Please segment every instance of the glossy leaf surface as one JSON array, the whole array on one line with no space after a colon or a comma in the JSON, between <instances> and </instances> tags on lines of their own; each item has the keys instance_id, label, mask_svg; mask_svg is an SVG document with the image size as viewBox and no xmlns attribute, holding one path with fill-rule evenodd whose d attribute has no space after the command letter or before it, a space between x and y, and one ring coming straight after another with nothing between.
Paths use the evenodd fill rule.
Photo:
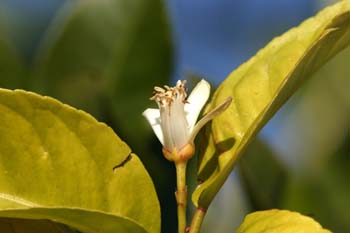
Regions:
<instances>
[{"instance_id":1,"label":"glossy leaf surface","mask_svg":"<svg viewBox=\"0 0 350 233\"><path fill-rule=\"evenodd\" d=\"M215 93L207 111L221 103L230 95L233 99L231 106L222 114L213 120L210 130L206 131L208 144L207 148L200 158L198 179L202 182L195 191L192 198L195 205L207 208L218 191L221 187L232 170L238 158L252 139L261 128L297 89L304 80L337 53L350 44L350 2L342 1L325 9L314 17L307 20L299 26L274 39L263 49L252 58L230 74L228 78L222 83Z\"/></svg>"},{"instance_id":2,"label":"glossy leaf surface","mask_svg":"<svg viewBox=\"0 0 350 233\"><path fill-rule=\"evenodd\" d=\"M330 231L323 229L321 225L309 217L301 215L300 213L283 210L272 209L274 210L260 211L252 213L246 216L241 226L237 229L237 233L267 233L265 232L274 233L294 233L298 232L319 233L330 233Z\"/></svg>"},{"instance_id":3,"label":"glossy leaf surface","mask_svg":"<svg viewBox=\"0 0 350 233\"><path fill-rule=\"evenodd\" d=\"M68 225L83 232L99 232L103 233L122 232L160 232L160 208L152 182L146 171L136 155L132 154L130 148L115 134L113 130L84 112L63 104L54 99L23 91L0 90L0 217L7 217L33 219L48 219Z\"/></svg>"}]
</instances>

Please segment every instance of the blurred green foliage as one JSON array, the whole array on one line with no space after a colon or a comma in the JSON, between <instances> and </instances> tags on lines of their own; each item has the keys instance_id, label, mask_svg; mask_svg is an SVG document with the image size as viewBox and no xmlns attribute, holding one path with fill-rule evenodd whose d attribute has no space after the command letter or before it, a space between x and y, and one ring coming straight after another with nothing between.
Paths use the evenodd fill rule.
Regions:
<instances>
[{"instance_id":1,"label":"blurred green foliage","mask_svg":"<svg viewBox=\"0 0 350 233\"><path fill-rule=\"evenodd\" d=\"M16 47L7 30L11 27L15 12L1 14L0 41L0 87L12 89L23 89L54 97L65 103L84 110L100 120L105 122L115 130L141 158L154 181L162 206L167 206L162 212L162 219L163 227L175 229L176 223L176 214L173 183L175 178L172 166L160 155L161 149L148 125L141 114L152 103L149 98L155 85L169 82L172 70L172 45L169 25L162 0L138 1L118 0L103 0L101 1L68 1L64 2L41 37L40 42L30 59L26 62L25 52ZM22 32L22 36L29 36Z\"/></svg>"},{"instance_id":2,"label":"blurred green foliage","mask_svg":"<svg viewBox=\"0 0 350 233\"><path fill-rule=\"evenodd\" d=\"M24 75L27 75L24 71L24 66L20 57L20 55L14 46L11 42L8 31L3 23L0 26L0 83L0 87L4 87L13 89L14 88L19 88L24 87ZM0 15L0 22L6 22L3 15Z\"/></svg>"},{"instance_id":3,"label":"blurred green foliage","mask_svg":"<svg viewBox=\"0 0 350 233\"><path fill-rule=\"evenodd\" d=\"M260 139L255 139L250 145L242 157L239 162L239 173L242 180L242 185L246 191L246 194L249 199L249 203L254 210L264 210L276 208L276 207L281 205L284 190L289 180L288 169L279 159L269 145Z\"/></svg>"}]
</instances>

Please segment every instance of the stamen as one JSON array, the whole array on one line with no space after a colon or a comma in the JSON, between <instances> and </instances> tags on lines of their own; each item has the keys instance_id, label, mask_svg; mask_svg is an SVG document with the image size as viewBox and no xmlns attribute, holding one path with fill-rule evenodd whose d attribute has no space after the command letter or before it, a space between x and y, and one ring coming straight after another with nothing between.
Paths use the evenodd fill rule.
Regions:
<instances>
[{"instance_id":1,"label":"stamen","mask_svg":"<svg viewBox=\"0 0 350 233\"><path fill-rule=\"evenodd\" d=\"M163 93L166 91L162 88L157 86L154 87L155 92Z\"/></svg>"},{"instance_id":2,"label":"stamen","mask_svg":"<svg viewBox=\"0 0 350 233\"><path fill-rule=\"evenodd\" d=\"M184 104L187 103L186 97L187 97L186 89L185 88L186 80L178 80L175 87L170 87L164 84L164 88L158 87L159 86L154 87L154 91L153 96L149 99L156 101L158 104L163 105L169 105L178 98L181 98L181 100Z\"/></svg>"}]
</instances>

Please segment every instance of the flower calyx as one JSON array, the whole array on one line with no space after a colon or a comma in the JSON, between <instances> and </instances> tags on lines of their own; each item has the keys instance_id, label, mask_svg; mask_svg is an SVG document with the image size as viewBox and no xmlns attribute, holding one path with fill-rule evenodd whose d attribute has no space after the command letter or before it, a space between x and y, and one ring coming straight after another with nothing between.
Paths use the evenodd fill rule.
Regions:
<instances>
[{"instance_id":1,"label":"flower calyx","mask_svg":"<svg viewBox=\"0 0 350 233\"><path fill-rule=\"evenodd\" d=\"M170 151L164 147L163 148L162 150L163 154L167 160L177 163L180 162L185 162L192 158L195 152L195 147L193 143L189 143L179 150L175 149L174 149L171 151Z\"/></svg>"}]
</instances>

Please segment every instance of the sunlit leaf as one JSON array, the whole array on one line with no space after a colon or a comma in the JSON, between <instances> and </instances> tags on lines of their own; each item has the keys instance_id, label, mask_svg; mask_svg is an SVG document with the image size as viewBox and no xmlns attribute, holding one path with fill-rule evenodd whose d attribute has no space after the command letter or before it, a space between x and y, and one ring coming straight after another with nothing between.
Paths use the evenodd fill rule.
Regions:
<instances>
[{"instance_id":1,"label":"sunlit leaf","mask_svg":"<svg viewBox=\"0 0 350 233\"><path fill-rule=\"evenodd\" d=\"M113 130L84 112L65 105L51 98L24 91L13 91L0 89L0 216L31 219L47 219L68 225L83 232L95 233L134 232L160 232L160 212L157 197L151 180L143 166L136 155L132 154L130 148L120 140Z\"/></svg>"},{"instance_id":2,"label":"sunlit leaf","mask_svg":"<svg viewBox=\"0 0 350 233\"><path fill-rule=\"evenodd\" d=\"M314 17L307 20L299 26L289 31L283 35L275 39L248 61L233 72L229 76L220 86L215 93L207 111L221 103L230 95L233 99L231 106L221 115L214 119L207 137L209 141L207 149L200 159L198 176L201 183L194 192L192 199L195 205L207 208L215 195L221 187L232 170L238 158L252 139L261 128L296 90L305 79L336 54L347 46L350 41L350 1L342 1L332 6L327 8Z\"/></svg>"},{"instance_id":3,"label":"sunlit leaf","mask_svg":"<svg viewBox=\"0 0 350 233\"><path fill-rule=\"evenodd\" d=\"M301 215L300 213L284 210L280 210L272 209L274 210L261 211L255 212L247 215L242 224L236 231L238 233L294 233L298 232L317 233L330 233L330 231L323 229L321 225L309 217Z\"/></svg>"}]
</instances>

